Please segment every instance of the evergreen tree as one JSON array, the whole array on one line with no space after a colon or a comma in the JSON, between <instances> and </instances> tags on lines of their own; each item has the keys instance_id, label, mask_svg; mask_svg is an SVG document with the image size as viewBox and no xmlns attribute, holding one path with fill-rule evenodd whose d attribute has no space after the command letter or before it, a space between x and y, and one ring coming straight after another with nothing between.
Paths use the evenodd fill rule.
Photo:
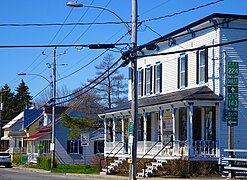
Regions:
<instances>
[{"instance_id":1,"label":"evergreen tree","mask_svg":"<svg viewBox=\"0 0 247 180\"><path fill-rule=\"evenodd\" d=\"M16 91L16 93L14 97L15 109L15 111L16 115L23 111L26 107L31 107L32 103L32 101L31 103L32 97L31 98L29 90L28 86L26 86L23 80L22 80L20 84L18 86L15 91Z\"/></svg>"},{"instance_id":2,"label":"evergreen tree","mask_svg":"<svg viewBox=\"0 0 247 180\"><path fill-rule=\"evenodd\" d=\"M1 90L2 99L3 107L2 115L2 119L7 120L12 120L15 116L13 109L14 105L13 107L14 99L14 93L12 93L10 88L6 83L5 85Z\"/></svg>"}]
</instances>

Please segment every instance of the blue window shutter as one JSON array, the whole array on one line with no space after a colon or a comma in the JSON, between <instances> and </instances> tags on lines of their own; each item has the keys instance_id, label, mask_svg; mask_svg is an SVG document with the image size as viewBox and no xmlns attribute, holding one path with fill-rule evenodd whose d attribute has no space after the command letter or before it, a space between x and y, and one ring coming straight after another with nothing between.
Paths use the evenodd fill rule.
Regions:
<instances>
[{"instance_id":1,"label":"blue window shutter","mask_svg":"<svg viewBox=\"0 0 247 180\"><path fill-rule=\"evenodd\" d=\"M160 94L162 91L162 64L160 64Z\"/></svg>"},{"instance_id":2,"label":"blue window shutter","mask_svg":"<svg viewBox=\"0 0 247 180\"><path fill-rule=\"evenodd\" d=\"M189 86L188 85L188 56L186 53L185 58L185 87Z\"/></svg>"},{"instance_id":3,"label":"blue window shutter","mask_svg":"<svg viewBox=\"0 0 247 180\"><path fill-rule=\"evenodd\" d=\"M206 48L205 51L205 82L208 82L208 48Z\"/></svg>"},{"instance_id":4,"label":"blue window shutter","mask_svg":"<svg viewBox=\"0 0 247 180\"><path fill-rule=\"evenodd\" d=\"M177 81L177 86L178 90L180 87L180 56L178 59L178 67L177 78L178 76Z\"/></svg>"},{"instance_id":5,"label":"blue window shutter","mask_svg":"<svg viewBox=\"0 0 247 180\"><path fill-rule=\"evenodd\" d=\"M199 51L197 51L196 54L196 84L199 84Z\"/></svg>"},{"instance_id":6,"label":"blue window shutter","mask_svg":"<svg viewBox=\"0 0 247 180\"><path fill-rule=\"evenodd\" d=\"M70 145L71 141L69 140L67 140L67 153L70 154Z\"/></svg>"}]
</instances>

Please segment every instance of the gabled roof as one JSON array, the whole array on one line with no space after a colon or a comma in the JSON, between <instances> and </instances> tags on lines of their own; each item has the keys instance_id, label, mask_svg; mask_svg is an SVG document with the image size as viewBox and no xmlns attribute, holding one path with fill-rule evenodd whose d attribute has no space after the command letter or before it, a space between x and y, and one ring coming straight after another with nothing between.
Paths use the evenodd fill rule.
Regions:
<instances>
[{"instance_id":1,"label":"gabled roof","mask_svg":"<svg viewBox=\"0 0 247 180\"><path fill-rule=\"evenodd\" d=\"M24 127L25 129L35 122L36 122L37 118L38 120L40 116L42 116L43 111L42 110L33 108L34 109L25 109L24 112Z\"/></svg>"},{"instance_id":2,"label":"gabled roof","mask_svg":"<svg viewBox=\"0 0 247 180\"><path fill-rule=\"evenodd\" d=\"M204 23L216 18L227 19L246 19L247 21L247 15L228 14L219 13L214 13L210 15L203 18L188 25L172 32L165 35L159 38L149 42L142 46L140 47L143 47L147 45L148 44L153 44L165 41L172 37L188 30Z\"/></svg>"},{"instance_id":3,"label":"gabled roof","mask_svg":"<svg viewBox=\"0 0 247 180\"><path fill-rule=\"evenodd\" d=\"M221 97L215 94L211 89L206 86L202 86L202 87L193 88L169 93L165 94L152 96L139 99L138 102L138 106L139 108L152 106L173 103L181 101L192 101L190 102L201 100L210 101L214 101L218 102L223 100L223 97ZM115 108L105 111L106 112L101 115L105 114L118 111L127 110L131 108L131 101L129 101L124 104Z\"/></svg>"},{"instance_id":4,"label":"gabled roof","mask_svg":"<svg viewBox=\"0 0 247 180\"><path fill-rule=\"evenodd\" d=\"M23 118L24 114L24 112L21 112L20 114L15 117L15 118L10 121L4 126L3 125L3 129L6 129L12 127L12 125L13 125L18 121Z\"/></svg>"}]
</instances>

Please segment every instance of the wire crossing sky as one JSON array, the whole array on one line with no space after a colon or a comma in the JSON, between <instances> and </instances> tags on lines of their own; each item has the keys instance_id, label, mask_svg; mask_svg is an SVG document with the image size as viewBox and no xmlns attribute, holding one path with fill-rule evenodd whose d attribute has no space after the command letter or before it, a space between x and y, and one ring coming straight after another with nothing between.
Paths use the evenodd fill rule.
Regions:
<instances>
[{"instance_id":1,"label":"wire crossing sky","mask_svg":"<svg viewBox=\"0 0 247 180\"><path fill-rule=\"evenodd\" d=\"M97 9L83 8L71 8L66 6L67 0L55 0L51 1L45 0L34 2L30 0L21 1L17 0L12 0L11 4L7 1L1 2L0 11L0 46L18 46L64 44L92 44L130 43L130 35L126 35L126 30L123 24L114 16L111 13ZM149 0L142 0L138 2L138 21L142 23L138 29L138 45L146 43L166 34L176 30L213 13L247 14L247 0L192 0L188 1L178 0L167 0L162 2L159 0L147 1ZM3 86L7 83L13 91L18 85L22 78L28 85L32 96L37 94L49 84L41 78L32 76L18 77L16 73L21 72L41 74L49 79L51 74L51 69L47 67L47 63L52 63L52 47L28 48L16 48L8 49L0 48L0 57L1 63L0 70L1 76L0 81L0 85ZM61 47L57 48L58 54L66 50L66 54L57 58L57 79L61 79L57 84L58 89L64 86L71 90L82 88L81 84L86 84L87 80L95 76L95 71L94 66L100 63L104 55L100 55L106 50L94 50L79 46L77 47ZM121 17L127 23L131 23L131 0L120 1L110 0L101 1L91 0L82 0L77 2L108 8L113 11ZM121 55L121 51L125 51L129 47L125 47L106 52L107 53L112 53L116 61ZM127 67L119 69L127 76ZM50 56L42 55L43 51ZM59 64L67 64L67 66L59 66Z\"/></svg>"}]
</instances>

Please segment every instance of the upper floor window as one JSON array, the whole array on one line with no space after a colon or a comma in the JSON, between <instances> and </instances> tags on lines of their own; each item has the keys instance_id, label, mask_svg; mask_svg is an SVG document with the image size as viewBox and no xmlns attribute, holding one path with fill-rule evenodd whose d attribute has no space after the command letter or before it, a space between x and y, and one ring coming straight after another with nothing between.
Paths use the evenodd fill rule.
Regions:
<instances>
[{"instance_id":1,"label":"upper floor window","mask_svg":"<svg viewBox=\"0 0 247 180\"><path fill-rule=\"evenodd\" d=\"M205 49L197 51L197 74L196 79L197 77L196 82L197 84L202 83L208 82L208 53L207 49Z\"/></svg>"},{"instance_id":2,"label":"upper floor window","mask_svg":"<svg viewBox=\"0 0 247 180\"><path fill-rule=\"evenodd\" d=\"M152 66L148 65L146 69L145 70L145 77L146 81L145 86L145 95L149 95L152 94Z\"/></svg>"},{"instance_id":3,"label":"upper floor window","mask_svg":"<svg viewBox=\"0 0 247 180\"><path fill-rule=\"evenodd\" d=\"M138 76L137 74L138 78L138 96L143 96L143 69L138 69Z\"/></svg>"},{"instance_id":4,"label":"upper floor window","mask_svg":"<svg viewBox=\"0 0 247 180\"><path fill-rule=\"evenodd\" d=\"M184 88L188 86L188 55L186 54L182 54L178 59L178 88Z\"/></svg>"},{"instance_id":5,"label":"upper floor window","mask_svg":"<svg viewBox=\"0 0 247 180\"><path fill-rule=\"evenodd\" d=\"M156 65L154 67L154 91L156 94L162 92L162 64L160 63L156 63Z\"/></svg>"}]
</instances>

